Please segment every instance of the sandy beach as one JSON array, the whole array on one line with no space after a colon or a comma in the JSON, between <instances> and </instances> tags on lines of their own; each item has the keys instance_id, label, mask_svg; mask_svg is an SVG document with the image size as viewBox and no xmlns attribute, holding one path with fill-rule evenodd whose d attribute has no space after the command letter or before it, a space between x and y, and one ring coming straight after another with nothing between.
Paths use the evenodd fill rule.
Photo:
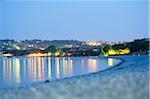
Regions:
<instances>
[{"instance_id":1,"label":"sandy beach","mask_svg":"<svg viewBox=\"0 0 150 99\"><path fill-rule=\"evenodd\" d=\"M87 75L74 77L72 78L68 78L61 80L54 81L42 83L40 84L36 84L26 88L22 88L4 89L0 89L0 99L149 99L149 56L114 56L115 58L119 58L124 60L124 62L118 66L112 68L108 70L105 70L100 72L94 73Z\"/></svg>"}]
</instances>

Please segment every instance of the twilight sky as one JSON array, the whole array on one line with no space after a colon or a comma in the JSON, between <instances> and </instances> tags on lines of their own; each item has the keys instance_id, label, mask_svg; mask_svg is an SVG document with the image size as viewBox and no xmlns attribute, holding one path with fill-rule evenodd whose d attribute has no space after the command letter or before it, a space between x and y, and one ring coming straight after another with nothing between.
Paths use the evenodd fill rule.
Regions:
<instances>
[{"instance_id":1,"label":"twilight sky","mask_svg":"<svg viewBox=\"0 0 150 99\"><path fill-rule=\"evenodd\" d=\"M18 39L16 40L23 39L43 39L50 40L59 39L63 40L70 39L82 40L91 41L89 40L95 41L99 40L108 41L129 41L138 38L148 37L148 0L94 0L96 1L88 0L74 0L72 1L64 0L11 0L0 0L0 39Z\"/></svg>"}]
</instances>

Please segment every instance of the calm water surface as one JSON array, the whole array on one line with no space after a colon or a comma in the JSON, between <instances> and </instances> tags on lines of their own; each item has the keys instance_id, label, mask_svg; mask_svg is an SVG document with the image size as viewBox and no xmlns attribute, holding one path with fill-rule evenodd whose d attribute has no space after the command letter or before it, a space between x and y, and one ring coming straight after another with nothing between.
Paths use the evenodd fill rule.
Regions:
<instances>
[{"instance_id":1,"label":"calm water surface","mask_svg":"<svg viewBox=\"0 0 150 99\"><path fill-rule=\"evenodd\" d=\"M75 76L80 75L91 73L103 70L111 67L119 63L120 61L121 60L110 58L90 57L11 57L13 58L0 57L0 88L6 88L21 87L25 87L30 85L34 83L38 83L42 82L46 80L51 80L62 79L66 77L71 77Z\"/></svg>"}]
</instances>

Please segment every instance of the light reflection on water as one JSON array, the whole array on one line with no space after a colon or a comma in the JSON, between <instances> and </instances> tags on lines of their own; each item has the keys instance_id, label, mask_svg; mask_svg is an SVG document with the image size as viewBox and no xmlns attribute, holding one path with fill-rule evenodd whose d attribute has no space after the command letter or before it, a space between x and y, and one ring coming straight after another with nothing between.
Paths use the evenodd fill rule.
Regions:
<instances>
[{"instance_id":1,"label":"light reflection on water","mask_svg":"<svg viewBox=\"0 0 150 99\"><path fill-rule=\"evenodd\" d=\"M113 58L108 58L108 66L113 66L114 60Z\"/></svg>"},{"instance_id":2,"label":"light reflection on water","mask_svg":"<svg viewBox=\"0 0 150 99\"><path fill-rule=\"evenodd\" d=\"M90 73L95 72L106 69L120 62L120 60L118 60L111 58L105 59L107 58L91 57L27 57L22 57L4 58L0 57L0 88L5 88L16 87L20 86L24 87L33 83L36 83L47 80L51 80L62 79L66 77L70 77L80 75L86 74Z\"/></svg>"}]
</instances>

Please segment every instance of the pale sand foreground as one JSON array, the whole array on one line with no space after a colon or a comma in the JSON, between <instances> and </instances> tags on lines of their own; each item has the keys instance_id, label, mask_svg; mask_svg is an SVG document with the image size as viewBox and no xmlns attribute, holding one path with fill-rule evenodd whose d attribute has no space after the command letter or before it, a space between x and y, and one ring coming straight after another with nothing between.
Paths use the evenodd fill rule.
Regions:
<instances>
[{"instance_id":1,"label":"pale sand foreground","mask_svg":"<svg viewBox=\"0 0 150 99\"><path fill-rule=\"evenodd\" d=\"M119 66L115 67L111 69L96 73L78 77L70 78L62 80L54 81L47 83L36 85L26 88L22 88L8 89L0 90L0 99L149 99L149 56L117 56L117 58L121 58L125 60L125 62Z\"/></svg>"}]
</instances>

